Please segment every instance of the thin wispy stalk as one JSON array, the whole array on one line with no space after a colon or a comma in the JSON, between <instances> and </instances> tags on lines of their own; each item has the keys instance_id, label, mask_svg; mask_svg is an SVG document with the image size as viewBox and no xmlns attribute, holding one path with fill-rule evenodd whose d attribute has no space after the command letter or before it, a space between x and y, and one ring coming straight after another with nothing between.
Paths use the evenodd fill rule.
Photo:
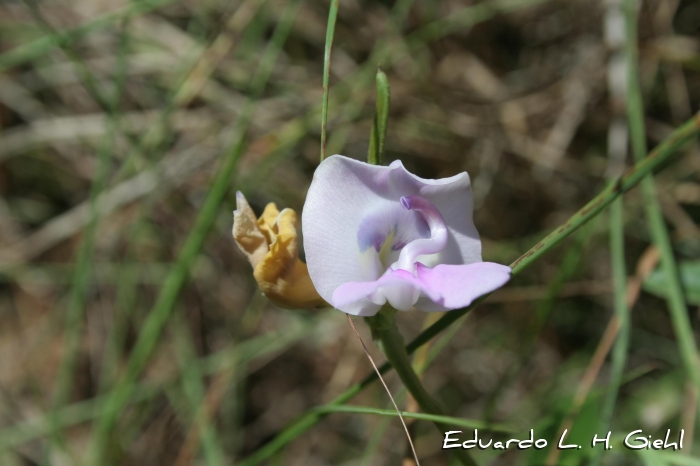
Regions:
<instances>
[{"instance_id":1,"label":"thin wispy stalk","mask_svg":"<svg viewBox=\"0 0 700 466\"><path fill-rule=\"evenodd\" d=\"M617 330L613 348L610 376L599 422L599 432L606 432L610 430L627 359L630 335L630 320L627 299L627 272L625 263L624 226L624 198L618 198L612 203L609 214L609 249L611 265L613 290L613 321ZM624 168L628 149L629 132L624 113L624 105L628 95L624 77L624 71L628 65L629 58L624 54L624 41L614 33L607 33L606 38L607 45L611 51L608 65L610 69L608 76L608 90L610 97L610 108L618 110L612 117L608 132L608 177L613 179L621 173ZM622 0L613 0L606 4L606 24L617 24L621 16ZM594 449L591 459L591 466L597 466L601 463L604 453L603 449Z\"/></svg>"},{"instance_id":2,"label":"thin wispy stalk","mask_svg":"<svg viewBox=\"0 0 700 466\"><path fill-rule=\"evenodd\" d=\"M420 462L413 442L401 410L400 411L396 402L377 367L366 346L355 326L349 313L347 314L347 318L357 339L358 339L366 356L369 360L373 368L391 401L391 402L395 409L395 412L398 416L403 427L417 466L420 466Z\"/></svg>"},{"instance_id":3,"label":"thin wispy stalk","mask_svg":"<svg viewBox=\"0 0 700 466\"><path fill-rule=\"evenodd\" d=\"M373 337L377 340L387 360L398 375L406 388L423 412L437 416L445 416L443 407L424 387L420 379L414 370L402 336L395 324L394 317L396 310L387 305L375 316L367 317L366 321L371 328ZM476 462L466 450L458 449L452 449L449 453L465 466L476 466ZM433 423L440 432L444 432L444 424L437 421Z\"/></svg>"},{"instance_id":4,"label":"thin wispy stalk","mask_svg":"<svg viewBox=\"0 0 700 466\"><path fill-rule=\"evenodd\" d=\"M222 443L211 415L206 408L206 389L201 369L198 365L190 331L186 321L183 316L179 315L174 318L173 327L175 339L176 355L181 369L182 379L182 389L190 408L191 423L198 433L203 452L204 462L209 466L218 466L226 464L225 455L222 447ZM189 463L194 460L198 447L193 445L182 457L182 461Z\"/></svg>"}]
</instances>

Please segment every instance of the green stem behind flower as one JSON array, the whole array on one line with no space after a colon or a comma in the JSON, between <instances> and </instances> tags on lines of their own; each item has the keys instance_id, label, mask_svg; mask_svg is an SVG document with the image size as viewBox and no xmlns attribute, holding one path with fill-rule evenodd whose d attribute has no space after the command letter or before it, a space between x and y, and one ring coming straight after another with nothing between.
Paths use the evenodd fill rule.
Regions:
<instances>
[{"instance_id":1,"label":"green stem behind flower","mask_svg":"<svg viewBox=\"0 0 700 466\"><path fill-rule=\"evenodd\" d=\"M373 336L378 342L387 359L401 379L407 389L425 413L442 416L445 412L438 402L427 392L414 370L406 349L404 340L397 328L394 321L396 310L386 305L377 315L366 319L372 331ZM476 466L476 463L465 450L457 449L452 451L462 464L469 466ZM445 429L449 429L449 425L434 421L435 426L443 433Z\"/></svg>"},{"instance_id":2,"label":"green stem behind flower","mask_svg":"<svg viewBox=\"0 0 700 466\"><path fill-rule=\"evenodd\" d=\"M376 111L370 137L368 157L368 163L375 165L379 165L383 164L383 159L388 122L388 117L390 96L389 83L386 74L380 69L378 69L376 77L377 96Z\"/></svg>"},{"instance_id":3,"label":"green stem behind flower","mask_svg":"<svg viewBox=\"0 0 700 466\"><path fill-rule=\"evenodd\" d=\"M331 2L327 24L326 39L324 51L323 86L323 92L321 112L321 149L320 160L323 161L326 157L327 125L327 120L330 85L330 78L331 56L336 21L338 12L339 0L332 0Z\"/></svg>"}]
</instances>

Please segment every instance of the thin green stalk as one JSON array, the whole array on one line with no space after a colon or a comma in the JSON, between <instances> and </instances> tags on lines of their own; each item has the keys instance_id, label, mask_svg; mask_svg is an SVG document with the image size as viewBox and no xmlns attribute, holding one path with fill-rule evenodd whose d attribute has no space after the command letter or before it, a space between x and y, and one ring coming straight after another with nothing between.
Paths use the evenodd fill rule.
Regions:
<instances>
[{"instance_id":1,"label":"thin green stalk","mask_svg":"<svg viewBox=\"0 0 700 466\"><path fill-rule=\"evenodd\" d=\"M182 375L182 387L186 400L190 406L189 414L192 420L192 424L198 431L206 464L210 466L217 466L226 464L224 451L216 427L212 422L212 417L208 411L206 404L206 387L203 380L203 375L198 363L187 324L182 316L178 316L174 321L175 348ZM191 453L196 455L196 450Z\"/></svg>"},{"instance_id":2,"label":"thin green stalk","mask_svg":"<svg viewBox=\"0 0 700 466\"><path fill-rule=\"evenodd\" d=\"M518 273L538 259L550 249L597 215L618 197L633 188L646 176L652 174L675 155L681 147L694 138L700 133L700 112L678 128L646 157L639 161L621 177L607 187L563 224L538 243L511 265L514 274Z\"/></svg>"},{"instance_id":3,"label":"thin green stalk","mask_svg":"<svg viewBox=\"0 0 700 466\"><path fill-rule=\"evenodd\" d=\"M229 370L247 362L269 361L272 354L281 353L293 345L309 337L318 322L318 317L312 322L307 319L299 319L294 321L283 330L272 332L245 340L233 347L196 360L203 375L212 375L225 370ZM61 409L57 413L58 422L52 423L48 417L30 419L7 428L0 431L0 455L9 448L15 448L34 439L52 434L56 429L65 429L98 418L109 395L105 395L72 404ZM180 377L156 385L147 383L136 384L133 401L142 402L162 392L164 386L180 381ZM265 364L260 364L255 367L260 367Z\"/></svg>"},{"instance_id":4,"label":"thin green stalk","mask_svg":"<svg viewBox=\"0 0 700 466\"><path fill-rule=\"evenodd\" d=\"M134 265L142 269L143 265L128 263L128 258L121 267L118 275L116 297L115 316L120 316L121 320L116 320L107 340L100 381L100 393L104 392L104 388L112 384L116 374L116 369L123 346L130 318L133 312L138 274L134 274L132 269ZM163 142L167 140L168 129L168 123L173 113L184 102L180 96L187 94L191 98L192 94L188 92L183 92L194 70L204 55L199 55L185 66L185 71L180 73L175 81L176 85L170 90L164 106L160 111L156 121L141 138L138 145L134 146L127 156L120 170L114 178L118 179L132 163L132 159L139 158L144 154L150 154L146 162L153 163L162 152ZM132 243L136 235L144 225L145 220L142 214L138 222L131 226L126 242L129 246L127 253L127 258L132 256ZM296 142L301 136L291 135L287 131L279 136L279 140L285 141L284 148L289 145L289 138ZM142 212L148 212L155 198L151 195L142 208ZM269 158L276 160L277 150L265 156L263 165L270 164ZM254 173L260 173L260 163L254 169ZM160 278L154 281L160 283Z\"/></svg>"},{"instance_id":5,"label":"thin green stalk","mask_svg":"<svg viewBox=\"0 0 700 466\"><path fill-rule=\"evenodd\" d=\"M408 391L425 413L435 416L445 417L443 408L424 388L419 378L413 369L412 363L406 350L404 341L394 322L394 316L397 311L386 306L376 315L366 319L371 328L373 337L379 344L388 361L399 376ZM467 466L476 466L476 463L466 451L461 449L454 449L450 452L463 464ZM433 422L440 432L444 432L444 427L449 426L449 424L435 420Z\"/></svg>"},{"instance_id":6,"label":"thin green stalk","mask_svg":"<svg viewBox=\"0 0 700 466\"><path fill-rule=\"evenodd\" d=\"M98 152L97 175L92 184L89 197L89 220L80 243L72 284L66 311L63 338L63 346L53 393L52 407L48 418L55 422L55 413L69 402L73 386L83 332L85 312L85 304L91 281L92 268L96 233L98 225L97 203L96 201L106 184L111 148L111 143L105 142ZM51 442L52 446L64 445L59 433ZM107 137L110 142L114 134L111 130Z\"/></svg>"},{"instance_id":7,"label":"thin green stalk","mask_svg":"<svg viewBox=\"0 0 700 466\"><path fill-rule=\"evenodd\" d=\"M94 249L94 240L99 218L97 200L106 185L111 153L114 141L117 123L114 116L109 124L109 128L102 145L98 151L96 176L92 184L89 196L89 220L84 232L77 257L72 289L70 294L66 318L65 347L59 369L54 396L54 409L63 406L69 398L83 324L82 325L86 295L91 278L92 260Z\"/></svg>"},{"instance_id":8,"label":"thin green stalk","mask_svg":"<svg viewBox=\"0 0 700 466\"><path fill-rule=\"evenodd\" d=\"M145 367L157 345L161 332L172 314L172 310L182 287L186 281L190 267L196 258L219 211L219 207L230 187L230 182L245 147L245 136L255 110L255 102L265 88L275 62L291 28L301 0L291 0L284 11L252 81L252 98L246 103L236 124L235 142L223 161L212 187L203 204L199 214L178 255L174 267L166 278L156 301L144 324L136 342L125 371L110 394L101 417L95 426L89 452L92 463L101 466L105 464L104 455L108 441L120 415L128 403L133 393L134 383Z\"/></svg>"},{"instance_id":9,"label":"thin green stalk","mask_svg":"<svg viewBox=\"0 0 700 466\"><path fill-rule=\"evenodd\" d=\"M663 215L657 195L653 177L646 173L641 181L641 190L644 198L647 218L653 241L659 249L661 266L667 280L667 298L671 319L678 342L680 355L688 376L694 385L700 389L700 361L687 308L670 237L666 228ZM636 2L632 0L625 0L626 33L625 50L627 56L628 78L627 110L632 150L636 162L644 161L647 150L644 123L644 110L638 75L637 30L637 15Z\"/></svg>"},{"instance_id":10,"label":"thin green stalk","mask_svg":"<svg viewBox=\"0 0 700 466\"><path fill-rule=\"evenodd\" d=\"M555 274L555 278L549 283L546 295L539 303L532 317L529 328L524 334L525 338L519 347L517 353L518 355L506 371L496 388L489 395L484 412L486 419L491 419L498 410L500 398L505 390L522 370L534 352L535 346L539 340L542 331L556 303L562 287L578 269L585 252L587 243L590 238L594 223L592 222L578 230L560 263Z\"/></svg>"},{"instance_id":11,"label":"thin green stalk","mask_svg":"<svg viewBox=\"0 0 700 466\"><path fill-rule=\"evenodd\" d=\"M619 329L612 352L612 365L610 378L606 395L603 404L599 432L607 432L611 424L619 390L623 378L630 338L630 319L626 299L627 273L625 263L624 240L624 208L623 199L619 198L612 203L610 211L610 249L613 285L614 315L618 322ZM596 449L591 460L593 466L600 464L602 458L603 450Z\"/></svg>"},{"instance_id":12,"label":"thin green stalk","mask_svg":"<svg viewBox=\"0 0 700 466\"><path fill-rule=\"evenodd\" d=\"M115 88L111 98L107 98L104 103L108 108L109 118L107 132L98 150L96 174L92 184L89 196L89 218L80 243L65 319L64 344L53 395L52 406L48 417L52 422L56 422L56 412L68 403L72 390L83 332L86 300L91 281L96 232L99 224L99 215L97 201L107 184L110 161L119 122L119 102L123 93L127 68L125 57L127 51L124 45L126 34L122 32L115 70ZM49 447L64 444L60 432L56 430Z\"/></svg>"},{"instance_id":13,"label":"thin green stalk","mask_svg":"<svg viewBox=\"0 0 700 466\"><path fill-rule=\"evenodd\" d=\"M377 424L365 445L364 451L359 460L359 466L368 466L376 463L375 458L374 458L391 423L391 416L384 417ZM401 397L397 395L396 399L397 403L402 403ZM334 408L342 408L347 407L342 405L335 405ZM404 416L402 417L406 418L409 416ZM388 412L390 410L384 410Z\"/></svg>"},{"instance_id":14,"label":"thin green stalk","mask_svg":"<svg viewBox=\"0 0 700 466\"><path fill-rule=\"evenodd\" d=\"M344 102L342 109L339 113L342 117L342 121L350 122L358 118L362 113L365 101L368 97L368 89L372 79L375 75L377 66L381 64L388 66L401 58L400 50L394 45L398 42L389 40L389 34L394 33L397 37L415 0L398 0L393 7L387 24L389 28L386 33L372 50L370 57L366 60L365 64L334 88L337 101ZM349 134L349 129L347 125L335 131L328 141L326 149L330 152L340 152Z\"/></svg>"},{"instance_id":15,"label":"thin green stalk","mask_svg":"<svg viewBox=\"0 0 700 466\"><path fill-rule=\"evenodd\" d=\"M176 0L145 0L137 2L132 2L129 6L119 10L101 15L74 28L60 31L55 31L49 35L45 35L27 44L15 48L0 55L0 73L10 68L31 62L48 53L55 48L68 45L94 32L100 31L112 26L125 17L132 17L145 14L175 1Z\"/></svg>"},{"instance_id":16,"label":"thin green stalk","mask_svg":"<svg viewBox=\"0 0 700 466\"><path fill-rule=\"evenodd\" d=\"M469 429L477 429L490 432L510 434L518 431L509 426L490 424L482 421L459 418L449 416L424 413L418 413L401 411L402 417L429 421L440 424ZM397 410L380 409L361 406L343 405L324 405L313 408L314 411L326 413L345 413L368 414L393 417L398 417Z\"/></svg>"},{"instance_id":17,"label":"thin green stalk","mask_svg":"<svg viewBox=\"0 0 700 466\"><path fill-rule=\"evenodd\" d=\"M625 192L633 188L647 173L651 173L673 157L682 146L700 133L700 112L676 130L642 161L637 164L614 183L606 188L562 225L511 264L513 276L519 274L540 257L601 212L606 207ZM325 416L321 413L310 411L301 415L293 421L273 439L241 462L238 466L252 466L268 459L278 451L314 425ZM468 307L460 310L451 311L413 340L405 349L410 354L457 321L487 297L483 297ZM376 374L370 374L364 380L352 386L328 404L335 405L344 404L377 379ZM378 368L382 374L388 371L390 366L386 364Z\"/></svg>"},{"instance_id":18,"label":"thin green stalk","mask_svg":"<svg viewBox=\"0 0 700 466\"><path fill-rule=\"evenodd\" d=\"M326 37L324 53L323 84L323 92L321 114L321 149L320 160L323 161L326 156L325 152L326 148L328 104L330 87L330 72L332 47L338 11L339 0L331 0L327 25Z\"/></svg>"},{"instance_id":19,"label":"thin green stalk","mask_svg":"<svg viewBox=\"0 0 700 466\"><path fill-rule=\"evenodd\" d=\"M493 0L495 1L483 2L462 9L446 17L435 20L412 33L409 37L411 42L419 45L436 40L450 34L457 32L465 33L465 31L479 23L489 20L499 14L503 14L530 6L545 3L551 0Z\"/></svg>"},{"instance_id":20,"label":"thin green stalk","mask_svg":"<svg viewBox=\"0 0 700 466\"><path fill-rule=\"evenodd\" d=\"M81 81L91 95L103 110L110 115L114 113L116 109L111 105L105 92L101 89L99 81L87 66L80 56L76 52L70 43L58 43L71 61L75 70ZM40 11L36 0L21 0L30 11L36 21L44 31L47 36L57 36L59 34L43 16Z\"/></svg>"},{"instance_id":21,"label":"thin green stalk","mask_svg":"<svg viewBox=\"0 0 700 466\"><path fill-rule=\"evenodd\" d=\"M134 260L135 256L134 247L138 231L143 224L138 222L131 226L127 239L128 248L126 252L126 256L117 273L114 309L111 328L105 344L98 386L98 393L104 393L111 387L118 373L118 369L127 337L129 325L137 304L137 290L141 279L140 275L147 273L143 265Z\"/></svg>"},{"instance_id":22,"label":"thin green stalk","mask_svg":"<svg viewBox=\"0 0 700 466\"><path fill-rule=\"evenodd\" d=\"M83 86L98 105L110 118L114 123L107 133L119 131L118 124L117 105L126 81L126 58L128 50L126 46L126 28L132 16L138 14L140 10L125 9L123 15L118 17L124 24L116 68L123 71L119 77L119 71L115 80L115 93L111 98L102 88L99 80L75 49L72 40L57 40L55 45L61 48L70 60ZM147 153L153 158L158 152L158 144L166 140L166 133L165 129L167 121L175 107L173 99L185 80L186 72L168 100L165 107L160 113L157 124L150 127L143 137L139 139L127 132L120 133L133 147L114 177L118 179L133 163L134 158L141 161L143 154ZM46 32L45 37L62 37L62 33L56 30L42 15L35 0L22 0L28 8L36 21Z\"/></svg>"}]
</instances>

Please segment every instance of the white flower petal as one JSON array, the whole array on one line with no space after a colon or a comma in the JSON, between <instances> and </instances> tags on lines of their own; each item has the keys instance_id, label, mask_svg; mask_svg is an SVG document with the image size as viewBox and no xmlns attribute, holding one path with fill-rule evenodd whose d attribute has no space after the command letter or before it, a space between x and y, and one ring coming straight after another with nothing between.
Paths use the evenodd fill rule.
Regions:
<instances>
[{"instance_id":1,"label":"white flower petal","mask_svg":"<svg viewBox=\"0 0 700 466\"><path fill-rule=\"evenodd\" d=\"M379 243L395 227L395 247L408 240L430 237L430 231L419 213L402 208L400 202L401 196L422 196L435 205L442 215L448 228L448 244L441 253L419 257L420 261L428 265L437 263L454 264L467 264L481 261L481 244L472 220L472 194L468 175L464 173L440 180L425 180L409 173L398 160L389 166L375 166L335 154L323 161L317 169L308 192L302 215L302 225L306 258L311 278L319 294L328 302L332 302L333 293L340 285L350 282L365 282L377 280L391 263L398 258L398 251L389 251L389 258L381 257L376 248L366 246ZM376 305L366 298L353 304L353 309L342 309L355 315L371 315L377 311Z\"/></svg>"}]
</instances>

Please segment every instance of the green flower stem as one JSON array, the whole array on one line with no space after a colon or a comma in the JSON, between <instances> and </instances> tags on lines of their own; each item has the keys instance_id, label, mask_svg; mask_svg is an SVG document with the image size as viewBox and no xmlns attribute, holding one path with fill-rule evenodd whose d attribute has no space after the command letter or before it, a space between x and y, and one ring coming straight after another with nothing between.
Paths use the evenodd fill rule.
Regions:
<instances>
[{"instance_id":1,"label":"green flower stem","mask_svg":"<svg viewBox=\"0 0 700 466\"><path fill-rule=\"evenodd\" d=\"M438 402L426 391L414 370L405 346L404 340L397 328L394 321L394 316L397 311L386 305L377 315L366 319L372 331L372 335L379 344L388 361L399 376L408 391L413 397L424 412L433 415L444 416L445 412ZM461 449L451 450L463 465L470 466L476 466L476 463L466 451ZM441 433L450 429L449 424L435 421L434 424Z\"/></svg>"}]
</instances>

